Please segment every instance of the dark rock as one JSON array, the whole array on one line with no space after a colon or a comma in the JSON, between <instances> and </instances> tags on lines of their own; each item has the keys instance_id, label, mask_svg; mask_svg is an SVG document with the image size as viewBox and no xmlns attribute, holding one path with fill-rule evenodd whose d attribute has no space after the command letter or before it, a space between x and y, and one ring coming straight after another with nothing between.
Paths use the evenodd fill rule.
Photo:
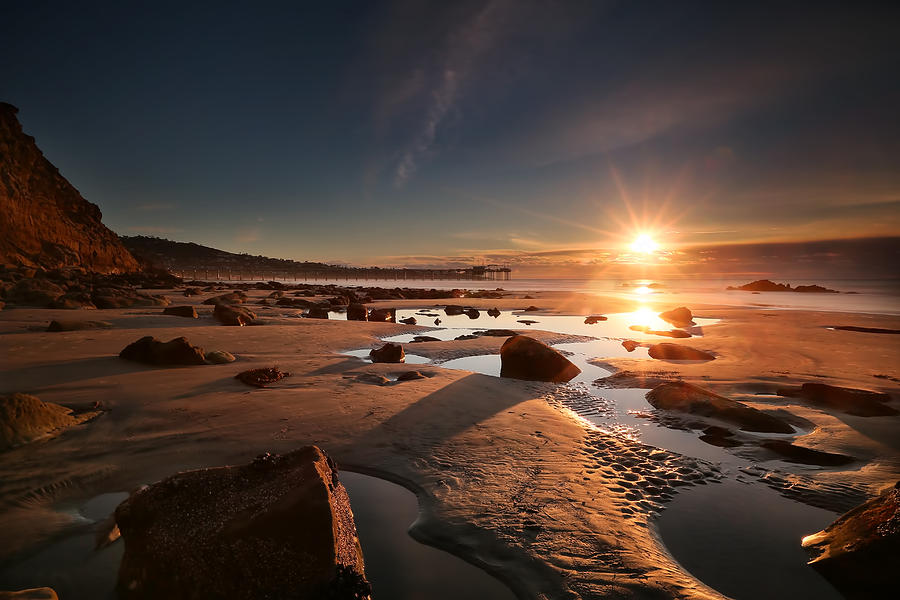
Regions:
<instances>
[{"instance_id":1,"label":"dark rock","mask_svg":"<svg viewBox=\"0 0 900 600\"><path fill-rule=\"evenodd\" d=\"M832 326L831 329L847 331L880 334L900 334L900 330L896 329L877 328L854 326Z\"/></svg>"},{"instance_id":2,"label":"dark rock","mask_svg":"<svg viewBox=\"0 0 900 600\"><path fill-rule=\"evenodd\" d=\"M46 331L51 332L77 331L81 330L94 329L111 328L113 324L102 321L66 321L52 320L49 325Z\"/></svg>"},{"instance_id":3,"label":"dark rock","mask_svg":"<svg viewBox=\"0 0 900 600\"><path fill-rule=\"evenodd\" d=\"M592 315L587 317L586 316L584 323L587 324L595 324L595 323L608 320L607 316L597 315Z\"/></svg>"},{"instance_id":4,"label":"dark rock","mask_svg":"<svg viewBox=\"0 0 900 600\"><path fill-rule=\"evenodd\" d=\"M309 308L308 312L304 316L308 318L321 319L329 319L329 309L324 307L318 306L314 306Z\"/></svg>"},{"instance_id":5,"label":"dark rock","mask_svg":"<svg viewBox=\"0 0 900 600\"><path fill-rule=\"evenodd\" d=\"M840 293L836 290L830 289L817 285L802 285L800 286L796 286L793 290L794 292L805 293Z\"/></svg>"},{"instance_id":6,"label":"dark rock","mask_svg":"<svg viewBox=\"0 0 900 600\"><path fill-rule=\"evenodd\" d=\"M281 371L276 367L251 369L238 373L235 378L244 383L252 386L261 387L265 387L269 384L274 383L282 379L291 375L290 373Z\"/></svg>"},{"instance_id":7,"label":"dark rock","mask_svg":"<svg viewBox=\"0 0 900 600\"><path fill-rule=\"evenodd\" d=\"M368 321L368 311L365 305L358 303L352 303L348 305L347 312L347 320L360 321Z\"/></svg>"},{"instance_id":8,"label":"dark rock","mask_svg":"<svg viewBox=\"0 0 900 600\"><path fill-rule=\"evenodd\" d=\"M533 312L542 310L538 307L533 305L530 305L521 312Z\"/></svg>"},{"instance_id":9,"label":"dark rock","mask_svg":"<svg viewBox=\"0 0 900 600\"><path fill-rule=\"evenodd\" d=\"M222 304L216 304L213 313L214 318L224 325L231 326L243 326L251 323L258 317L255 313L244 307L239 307Z\"/></svg>"},{"instance_id":10,"label":"dark rock","mask_svg":"<svg viewBox=\"0 0 900 600\"><path fill-rule=\"evenodd\" d=\"M517 334L519 333L508 329L488 329L480 332L476 332L478 336L497 337L507 337L519 335Z\"/></svg>"},{"instance_id":11,"label":"dark rock","mask_svg":"<svg viewBox=\"0 0 900 600\"><path fill-rule=\"evenodd\" d=\"M97 308L93 302L90 294L82 291L71 291L64 294L49 304L48 307L54 309L64 309L73 310L85 308L86 309L93 309Z\"/></svg>"},{"instance_id":12,"label":"dark rock","mask_svg":"<svg viewBox=\"0 0 900 600\"><path fill-rule=\"evenodd\" d=\"M370 352L370 357L372 362L381 363L396 363L403 362L405 358L405 353L402 346L399 344L388 342L378 349L372 349Z\"/></svg>"},{"instance_id":13,"label":"dark rock","mask_svg":"<svg viewBox=\"0 0 900 600\"><path fill-rule=\"evenodd\" d=\"M604 378L597 379L594 383L600 387L613 388L639 388L650 389L655 387L662 383L673 381L676 377L676 373L665 371L629 371L625 370L616 372L611 375Z\"/></svg>"},{"instance_id":14,"label":"dark rock","mask_svg":"<svg viewBox=\"0 0 900 600\"><path fill-rule=\"evenodd\" d=\"M756 280L756 281L736 287L729 286L725 289L732 290L737 290L757 292L774 292L791 291L792 289L789 284L778 284L768 280Z\"/></svg>"},{"instance_id":15,"label":"dark rock","mask_svg":"<svg viewBox=\"0 0 900 600\"><path fill-rule=\"evenodd\" d=\"M640 343L633 340L624 340L621 345L629 352L633 352L636 348L641 346Z\"/></svg>"},{"instance_id":16,"label":"dark rock","mask_svg":"<svg viewBox=\"0 0 900 600\"><path fill-rule=\"evenodd\" d=\"M189 297L199 295L202 293L200 289L195 287L189 287L191 288L186 288L183 292L184 297Z\"/></svg>"},{"instance_id":17,"label":"dark rock","mask_svg":"<svg viewBox=\"0 0 900 600\"><path fill-rule=\"evenodd\" d=\"M507 377L519 379L554 382L559 383L569 381L582 371L556 350L537 340L523 335L515 335L506 340L501 348L501 377Z\"/></svg>"},{"instance_id":18,"label":"dark rock","mask_svg":"<svg viewBox=\"0 0 900 600\"><path fill-rule=\"evenodd\" d=\"M396 381L401 382L422 379L426 377L418 371L406 371L398 376Z\"/></svg>"},{"instance_id":19,"label":"dark rock","mask_svg":"<svg viewBox=\"0 0 900 600\"><path fill-rule=\"evenodd\" d=\"M163 314L195 319L199 318L194 306L171 306L164 309Z\"/></svg>"},{"instance_id":20,"label":"dark rock","mask_svg":"<svg viewBox=\"0 0 900 600\"><path fill-rule=\"evenodd\" d=\"M437 318L434 321L434 325L440 325L441 321L441 319Z\"/></svg>"},{"instance_id":21,"label":"dark rock","mask_svg":"<svg viewBox=\"0 0 900 600\"><path fill-rule=\"evenodd\" d=\"M247 296L245 293L238 291L234 291L229 293L209 298L203 301L203 305L213 305L224 304L229 305L242 304L247 300Z\"/></svg>"},{"instance_id":22,"label":"dark rock","mask_svg":"<svg viewBox=\"0 0 900 600\"><path fill-rule=\"evenodd\" d=\"M849 600L859 600L896 597L897 593L897 558L900 554L900 481L894 486L885 490L878 496L844 514L824 530L804 538L801 544L813 557L809 564L832 584Z\"/></svg>"},{"instance_id":23,"label":"dark rock","mask_svg":"<svg viewBox=\"0 0 900 600\"><path fill-rule=\"evenodd\" d=\"M408 318L400 319L399 322L401 323L409 325L416 325L417 321L414 317L406 317Z\"/></svg>"},{"instance_id":24,"label":"dark rock","mask_svg":"<svg viewBox=\"0 0 900 600\"><path fill-rule=\"evenodd\" d=\"M495 318L499 317L501 314L501 312L498 308L494 307L496 308L489 309L486 311L488 315L489 316Z\"/></svg>"},{"instance_id":25,"label":"dark rock","mask_svg":"<svg viewBox=\"0 0 900 600\"><path fill-rule=\"evenodd\" d=\"M167 306L171 303L165 296L145 294L138 292L132 289L122 288L100 288L95 290L90 299L98 309L117 309L146 306L144 307Z\"/></svg>"},{"instance_id":26,"label":"dark rock","mask_svg":"<svg viewBox=\"0 0 900 600\"><path fill-rule=\"evenodd\" d=\"M454 305L447 305L444 309L445 314L448 316L453 316L460 315L464 314L465 310L462 306Z\"/></svg>"},{"instance_id":27,"label":"dark rock","mask_svg":"<svg viewBox=\"0 0 900 600\"><path fill-rule=\"evenodd\" d=\"M9 303L21 305L47 307L65 293L64 289L58 285L46 279L22 279L15 283L7 292L6 299Z\"/></svg>"},{"instance_id":28,"label":"dark rock","mask_svg":"<svg viewBox=\"0 0 900 600\"><path fill-rule=\"evenodd\" d=\"M42 154L32 137L24 133L16 115L19 110L10 104L0 103L0 234L0 264L6 263L51 269L74 266L102 273L137 271L141 266L123 246L117 235L103 225L101 212L97 206L85 200L81 195Z\"/></svg>"},{"instance_id":29,"label":"dark rock","mask_svg":"<svg viewBox=\"0 0 900 600\"><path fill-rule=\"evenodd\" d=\"M661 384L646 394L649 403L658 409L676 411L688 414L714 418L737 425L744 431L771 433L794 433L793 428L787 423L773 416L694 385L681 381L674 381Z\"/></svg>"},{"instance_id":30,"label":"dark rock","mask_svg":"<svg viewBox=\"0 0 900 600\"><path fill-rule=\"evenodd\" d=\"M519 323L526 324L526 325L530 325L539 323L539 322L535 320L525 319L521 319L516 321Z\"/></svg>"},{"instance_id":31,"label":"dark rock","mask_svg":"<svg viewBox=\"0 0 900 600\"><path fill-rule=\"evenodd\" d=\"M654 344L649 347L648 353L651 358L666 360L691 360L708 361L713 360L717 357L709 353L686 346L672 343L661 343Z\"/></svg>"},{"instance_id":32,"label":"dark rock","mask_svg":"<svg viewBox=\"0 0 900 600\"><path fill-rule=\"evenodd\" d=\"M437 342L442 340L433 336L421 335L419 336L414 336L412 342L416 343L431 342Z\"/></svg>"},{"instance_id":33,"label":"dark rock","mask_svg":"<svg viewBox=\"0 0 900 600\"><path fill-rule=\"evenodd\" d=\"M466 316L471 319L477 319L480 317L480 313L477 309L473 308L470 308L465 311Z\"/></svg>"},{"instance_id":34,"label":"dark rock","mask_svg":"<svg viewBox=\"0 0 900 600\"><path fill-rule=\"evenodd\" d=\"M205 364L205 356L202 348L191 345L185 337L179 337L164 343L151 336L146 336L129 345L119 353L119 357L125 359L152 365L192 365Z\"/></svg>"},{"instance_id":35,"label":"dark rock","mask_svg":"<svg viewBox=\"0 0 900 600\"><path fill-rule=\"evenodd\" d=\"M364 575L363 558L347 493L340 482L333 462L317 447L309 446L282 456L263 454L250 464L183 472L136 491L116 509L115 518L125 544L117 585L118 598L125 600L224 598L239 600L306 598L348 600L365 600L372 594Z\"/></svg>"},{"instance_id":36,"label":"dark rock","mask_svg":"<svg viewBox=\"0 0 900 600\"><path fill-rule=\"evenodd\" d=\"M386 322L395 322L396 318L396 309L392 308L373 308L369 313L368 317L369 321Z\"/></svg>"},{"instance_id":37,"label":"dark rock","mask_svg":"<svg viewBox=\"0 0 900 600\"><path fill-rule=\"evenodd\" d=\"M684 307L680 307L660 313L658 316L662 319L677 327L686 327L694 325L692 312L688 308Z\"/></svg>"},{"instance_id":38,"label":"dark rock","mask_svg":"<svg viewBox=\"0 0 900 600\"><path fill-rule=\"evenodd\" d=\"M464 334L454 338L455 341L461 341L468 340L477 339L481 336L470 334Z\"/></svg>"},{"instance_id":39,"label":"dark rock","mask_svg":"<svg viewBox=\"0 0 900 600\"><path fill-rule=\"evenodd\" d=\"M852 457L840 454L826 452L799 446L784 440L764 440L760 445L765 448L774 452L782 457L782 459L788 462L811 465L828 466L836 466L848 464L856 460Z\"/></svg>"},{"instance_id":40,"label":"dark rock","mask_svg":"<svg viewBox=\"0 0 900 600\"><path fill-rule=\"evenodd\" d=\"M897 410L884 404L892 399L889 394L857 389L841 387L820 383L804 383L798 388L783 388L776 391L779 396L790 397L799 397L809 402L844 412L848 414L863 417L890 416L900 414Z\"/></svg>"}]
</instances>

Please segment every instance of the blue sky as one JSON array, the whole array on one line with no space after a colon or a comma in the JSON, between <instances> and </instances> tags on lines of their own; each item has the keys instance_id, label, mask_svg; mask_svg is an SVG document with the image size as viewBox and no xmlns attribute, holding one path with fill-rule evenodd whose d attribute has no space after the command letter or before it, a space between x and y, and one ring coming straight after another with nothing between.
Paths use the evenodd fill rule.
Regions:
<instances>
[{"instance_id":1,"label":"blue sky","mask_svg":"<svg viewBox=\"0 0 900 600\"><path fill-rule=\"evenodd\" d=\"M889 3L492 2L184 3L22 3L5 9L0 31L0 98L19 107L24 128L84 196L101 207L106 223L119 234L148 234L271 256L361 264L418 264L507 259L524 267L578 266L614 259L640 229L652 231L665 248L900 235L900 53L895 33L898 9Z\"/></svg>"}]
</instances>

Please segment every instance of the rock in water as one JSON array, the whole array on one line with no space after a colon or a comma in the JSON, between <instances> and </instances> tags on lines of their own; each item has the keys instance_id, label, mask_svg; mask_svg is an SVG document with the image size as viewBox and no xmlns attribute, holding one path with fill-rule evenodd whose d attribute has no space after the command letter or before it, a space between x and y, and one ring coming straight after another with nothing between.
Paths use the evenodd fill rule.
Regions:
<instances>
[{"instance_id":1,"label":"rock in water","mask_svg":"<svg viewBox=\"0 0 900 600\"><path fill-rule=\"evenodd\" d=\"M889 394L858 389L835 386L819 383L803 383L800 388L788 388L778 389L776 393L781 396L802 398L812 403L830 408L853 415L862 417L889 416L898 415L898 410L884 404L892 399Z\"/></svg>"},{"instance_id":2,"label":"rock in water","mask_svg":"<svg viewBox=\"0 0 900 600\"><path fill-rule=\"evenodd\" d=\"M202 348L191 345L185 337L179 337L164 343L151 336L146 336L129 345L119 353L119 357L125 359L152 365L192 365L205 364L205 356Z\"/></svg>"},{"instance_id":3,"label":"rock in water","mask_svg":"<svg viewBox=\"0 0 900 600\"><path fill-rule=\"evenodd\" d=\"M9 104L0 103L0 215L0 262L48 268L78 266L91 271L113 273L138 271L140 267L115 234L103 225L99 208L86 200L79 193L42 154L32 137L25 134L16 116L18 109Z\"/></svg>"},{"instance_id":4,"label":"rock in water","mask_svg":"<svg viewBox=\"0 0 900 600\"><path fill-rule=\"evenodd\" d=\"M369 312L368 319L369 321L388 322L395 322L396 316L396 309L392 308L378 309L380 308L374 308Z\"/></svg>"},{"instance_id":5,"label":"rock in water","mask_svg":"<svg viewBox=\"0 0 900 600\"><path fill-rule=\"evenodd\" d=\"M213 312L214 318L224 325L233 326L243 326L251 323L258 317L255 313L244 307L239 307L222 304L216 304Z\"/></svg>"},{"instance_id":6,"label":"rock in water","mask_svg":"<svg viewBox=\"0 0 900 600\"><path fill-rule=\"evenodd\" d=\"M172 306L170 307L166 307L163 311L163 315L170 315L188 318L199 318L194 306Z\"/></svg>"},{"instance_id":7,"label":"rock in water","mask_svg":"<svg viewBox=\"0 0 900 600\"><path fill-rule=\"evenodd\" d=\"M416 325L417 323L416 319L413 317L408 317L406 318L400 319L399 322L404 324L411 325Z\"/></svg>"},{"instance_id":8,"label":"rock in water","mask_svg":"<svg viewBox=\"0 0 900 600\"><path fill-rule=\"evenodd\" d=\"M556 350L537 340L523 335L516 335L507 339L501 347L501 377L507 377L526 380L554 382L560 383L568 381L581 373L580 369Z\"/></svg>"},{"instance_id":9,"label":"rock in water","mask_svg":"<svg viewBox=\"0 0 900 600\"><path fill-rule=\"evenodd\" d=\"M665 360L694 360L707 361L714 360L716 357L712 354L689 347L678 344L670 343L660 343L649 346L648 354L651 358Z\"/></svg>"},{"instance_id":10,"label":"rock in water","mask_svg":"<svg viewBox=\"0 0 900 600\"><path fill-rule=\"evenodd\" d=\"M396 363L403 362L405 358L405 352L400 344L392 343L388 342L379 349L372 349L370 352L370 357L373 363Z\"/></svg>"},{"instance_id":11,"label":"rock in water","mask_svg":"<svg viewBox=\"0 0 900 600\"><path fill-rule=\"evenodd\" d=\"M597 322L606 321L608 317L601 315L591 315L586 317L583 324L596 324Z\"/></svg>"},{"instance_id":12,"label":"rock in water","mask_svg":"<svg viewBox=\"0 0 900 600\"><path fill-rule=\"evenodd\" d=\"M661 383L645 395L648 402L657 409L669 410L718 419L738 425L742 430L769 433L794 433L793 428L787 423L773 416L700 387L681 381Z\"/></svg>"},{"instance_id":13,"label":"rock in water","mask_svg":"<svg viewBox=\"0 0 900 600\"><path fill-rule=\"evenodd\" d=\"M900 555L900 481L878 496L844 514L824 530L803 539L802 544L814 557L809 563L849 600L897 597L897 560Z\"/></svg>"},{"instance_id":14,"label":"rock in water","mask_svg":"<svg viewBox=\"0 0 900 600\"><path fill-rule=\"evenodd\" d=\"M684 307L679 307L674 309L660 313L659 317L677 327L688 327L694 325L692 312L688 308Z\"/></svg>"},{"instance_id":15,"label":"rock in water","mask_svg":"<svg viewBox=\"0 0 900 600\"><path fill-rule=\"evenodd\" d=\"M352 303L348 305L347 312L347 320L360 321L368 321L368 311L365 305L357 303Z\"/></svg>"},{"instance_id":16,"label":"rock in water","mask_svg":"<svg viewBox=\"0 0 900 600\"><path fill-rule=\"evenodd\" d=\"M43 402L36 397L26 394L16 393L11 395L0 396L0 451L24 444L56 431L82 423L96 412L87 417L74 416L71 409L56 404Z\"/></svg>"},{"instance_id":17,"label":"rock in water","mask_svg":"<svg viewBox=\"0 0 900 600\"><path fill-rule=\"evenodd\" d=\"M308 311L304 316L307 318L322 319L329 320L329 309L324 307L318 306L311 306Z\"/></svg>"},{"instance_id":18,"label":"rock in water","mask_svg":"<svg viewBox=\"0 0 900 600\"><path fill-rule=\"evenodd\" d=\"M309 446L282 456L262 455L249 465L212 468L180 473L136 492L118 507L114 516L126 544L117 582L118 596L124 600L226 598L238 600L275 599L367 599L370 593L349 498L332 461L318 447Z\"/></svg>"}]
</instances>

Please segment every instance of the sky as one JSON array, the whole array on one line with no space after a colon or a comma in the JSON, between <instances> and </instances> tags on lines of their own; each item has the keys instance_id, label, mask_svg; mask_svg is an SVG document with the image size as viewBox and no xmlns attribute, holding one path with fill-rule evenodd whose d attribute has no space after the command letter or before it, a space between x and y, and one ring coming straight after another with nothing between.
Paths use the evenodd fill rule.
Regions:
<instances>
[{"instance_id":1,"label":"sky","mask_svg":"<svg viewBox=\"0 0 900 600\"><path fill-rule=\"evenodd\" d=\"M900 253L900 48L896 33L900 3L517 1L513 0L360 2L77 3L32 1L5 6L0 24L0 99L20 107L19 118L46 155L87 199L99 205L110 228L122 235L152 235L253 254L359 265L451 265L501 261L530 274L616 273L622 264L649 264L680 272L763 272L770 248L792 248L781 261L802 264L804 256L881 256L880 271L891 271ZM628 246L639 233L648 233L661 245L654 255L635 254ZM862 255L851 242L821 245L822 240L861 239ZM697 257L721 257L700 269Z\"/></svg>"}]
</instances>

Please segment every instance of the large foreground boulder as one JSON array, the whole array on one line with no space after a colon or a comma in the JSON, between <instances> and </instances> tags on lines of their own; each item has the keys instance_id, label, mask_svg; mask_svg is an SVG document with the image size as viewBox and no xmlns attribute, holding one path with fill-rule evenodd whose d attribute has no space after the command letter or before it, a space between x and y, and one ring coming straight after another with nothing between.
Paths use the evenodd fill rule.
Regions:
<instances>
[{"instance_id":1,"label":"large foreground boulder","mask_svg":"<svg viewBox=\"0 0 900 600\"><path fill-rule=\"evenodd\" d=\"M691 347L673 343L660 343L649 346L648 353L651 358L663 360L689 360L710 361L716 358L714 355Z\"/></svg>"},{"instance_id":2,"label":"large foreground boulder","mask_svg":"<svg viewBox=\"0 0 900 600\"><path fill-rule=\"evenodd\" d=\"M404 361L405 357L405 353L401 344L387 342L380 348L371 350L369 355L373 363L399 363Z\"/></svg>"},{"instance_id":3,"label":"large foreground boulder","mask_svg":"<svg viewBox=\"0 0 900 600\"><path fill-rule=\"evenodd\" d=\"M836 386L820 383L804 383L798 388L786 388L778 389L776 393L781 396L790 397L799 397L811 403L830 408L852 415L864 417L883 416L890 416L900 414L897 410L884 404L891 400L891 395L884 393Z\"/></svg>"},{"instance_id":4,"label":"large foreground boulder","mask_svg":"<svg viewBox=\"0 0 900 600\"><path fill-rule=\"evenodd\" d=\"M257 315L245 307L240 307L223 304L216 304L213 313L214 318L224 325L233 326L242 326L250 324L256 319Z\"/></svg>"},{"instance_id":5,"label":"large foreground boulder","mask_svg":"<svg viewBox=\"0 0 900 600\"><path fill-rule=\"evenodd\" d=\"M79 424L96 416L97 412L76 414L70 409L53 403L43 402L36 397L27 394L15 393L15 394L0 396L0 451L15 447Z\"/></svg>"},{"instance_id":6,"label":"large foreground boulder","mask_svg":"<svg viewBox=\"0 0 900 600\"><path fill-rule=\"evenodd\" d=\"M802 544L813 556L810 564L849 600L896 597L898 588L897 566L900 555L900 481L878 496L844 514L824 530L803 539Z\"/></svg>"},{"instance_id":7,"label":"large foreground boulder","mask_svg":"<svg viewBox=\"0 0 900 600\"><path fill-rule=\"evenodd\" d=\"M581 370L564 356L556 350L539 341L524 335L515 335L507 339L501 347L501 377L507 377L526 380L554 382L567 382L579 374Z\"/></svg>"},{"instance_id":8,"label":"large foreground boulder","mask_svg":"<svg viewBox=\"0 0 900 600\"><path fill-rule=\"evenodd\" d=\"M116 509L115 518L125 544L117 585L119 597L124 600L226 598L239 600L274 599L319 599L352 600L370 598L369 584L365 581L363 558L347 493L339 480L336 466L318 447L309 446L282 456L262 455L251 464L182 472L134 493Z\"/></svg>"},{"instance_id":9,"label":"large foreground boulder","mask_svg":"<svg viewBox=\"0 0 900 600\"><path fill-rule=\"evenodd\" d=\"M677 411L689 414L719 419L739 426L742 430L755 432L774 433L793 433L793 428L787 423L773 416L741 403L721 396L713 392L682 381L674 381L660 384L646 394L647 401L657 409Z\"/></svg>"},{"instance_id":10,"label":"large foreground boulder","mask_svg":"<svg viewBox=\"0 0 900 600\"><path fill-rule=\"evenodd\" d=\"M205 364L205 357L203 349L192 345L185 337L179 337L164 343L152 336L146 336L129 345L120 352L119 357L128 360L154 365L194 365Z\"/></svg>"}]
</instances>

